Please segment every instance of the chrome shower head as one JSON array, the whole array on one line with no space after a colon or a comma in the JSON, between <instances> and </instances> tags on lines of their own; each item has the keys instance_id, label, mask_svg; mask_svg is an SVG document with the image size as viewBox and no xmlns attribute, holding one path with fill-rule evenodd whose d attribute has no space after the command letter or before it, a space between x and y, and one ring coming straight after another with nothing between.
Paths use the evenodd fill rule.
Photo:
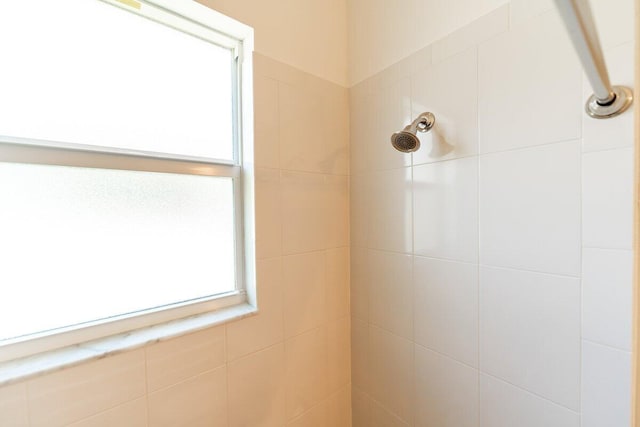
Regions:
<instances>
[{"instance_id":1,"label":"chrome shower head","mask_svg":"<svg viewBox=\"0 0 640 427\"><path fill-rule=\"evenodd\" d=\"M394 148L401 152L408 153L414 152L420 148L420 142L417 136L417 131L424 132L431 130L435 123L435 116L429 112L425 112L419 116L409 125L405 127L402 131L394 133L391 137L391 142Z\"/></svg>"}]
</instances>

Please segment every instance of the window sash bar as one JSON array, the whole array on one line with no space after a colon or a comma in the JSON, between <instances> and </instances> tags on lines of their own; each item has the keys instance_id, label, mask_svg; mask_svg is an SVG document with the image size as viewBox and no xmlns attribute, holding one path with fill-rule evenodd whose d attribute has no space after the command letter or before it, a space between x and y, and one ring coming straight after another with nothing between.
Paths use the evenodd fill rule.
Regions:
<instances>
[{"instance_id":1,"label":"window sash bar","mask_svg":"<svg viewBox=\"0 0 640 427\"><path fill-rule=\"evenodd\" d=\"M53 143L49 141L10 137L0 137L0 162L40 164L66 166L137 171L170 173L238 178L241 173L241 167L237 165L203 158L128 150L114 149L95 149L89 146L75 144Z\"/></svg>"}]
</instances>

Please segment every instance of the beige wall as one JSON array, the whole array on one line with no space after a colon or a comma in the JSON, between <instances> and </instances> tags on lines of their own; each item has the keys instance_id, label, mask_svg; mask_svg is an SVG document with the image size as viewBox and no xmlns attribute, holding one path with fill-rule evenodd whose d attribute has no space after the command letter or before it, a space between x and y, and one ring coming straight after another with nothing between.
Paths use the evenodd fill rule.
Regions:
<instances>
[{"instance_id":1,"label":"beige wall","mask_svg":"<svg viewBox=\"0 0 640 427\"><path fill-rule=\"evenodd\" d=\"M504 4L510 4L510 21L515 24L524 17L536 15L554 7L553 0L355 0L346 0L348 9L348 57L349 85L352 86L376 74L425 47L487 14ZM624 31L628 31L631 16L616 17L607 11L611 9L617 10L631 2L627 0L590 0L598 28L605 26L612 28L617 26ZM471 29L470 38L475 30Z\"/></svg>"},{"instance_id":2,"label":"beige wall","mask_svg":"<svg viewBox=\"0 0 640 427\"><path fill-rule=\"evenodd\" d=\"M255 47L257 52L340 85L347 86L347 16L345 0L271 0L267 1L245 0L197 0L200 2L253 27L255 31Z\"/></svg>"},{"instance_id":3,"label":"beige wall","mask_svg":"<svg viewBox=\"0 0 640 427\"><path fill-rule=\"evenodd\" d=\"M349 73L349 83L353 85L383 70L391 65L483 15L508 2L507 0L347 0L348 5ZM541 2L536 0L529 3Z\"/></svg>"},{"instance_id":4,"label":"beige wall","mask_svg":"<svg viewBox=\"0 0 640 427\"><path fill-rule=\"evenodd\" d=\"M260 313L252 317L9 386L0 389L0 426L148 427L241 426L351 426L350 399L348 176L348 102L346 89L262 56L255 55L257 282Z\"/></svg>"}]
</instances>

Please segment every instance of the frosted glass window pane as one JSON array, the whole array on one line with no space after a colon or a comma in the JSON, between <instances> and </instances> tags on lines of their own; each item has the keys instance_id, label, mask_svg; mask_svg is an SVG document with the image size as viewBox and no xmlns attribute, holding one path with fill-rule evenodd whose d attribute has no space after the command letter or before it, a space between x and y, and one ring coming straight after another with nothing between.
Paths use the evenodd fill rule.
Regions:
<instances>
[{"instance_id":1,"label":"frosted glass window pane","mask_svg":"<svg viewBox=\"0 0 640 427\"><path fill-rule=\"evenodd\" d=\"M232 51L97 0L20 0L16 1L0 1L0 52L2 59L0 70L0 135L222 159L233 159Z\"/></svg>"},{"instance_id":2,"label":"frosted glass window pane","mask_svg":"<svg viewBox=\"0 0 640 427\"><path fill-rule=\"evenodd\" d=\"M0 282L3 292L0 302L0 340L20 335L199 298L235 289L235 268L233 183L231 178L56 166L0 163Z\"/></svg>"}]
</instances>

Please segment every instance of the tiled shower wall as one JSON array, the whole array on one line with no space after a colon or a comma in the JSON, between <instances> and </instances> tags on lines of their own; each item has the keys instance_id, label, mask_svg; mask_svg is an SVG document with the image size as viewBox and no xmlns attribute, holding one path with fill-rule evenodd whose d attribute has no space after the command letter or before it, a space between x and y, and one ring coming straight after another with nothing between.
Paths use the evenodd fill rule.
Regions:
<instances>
[{"instance_id":1,"label":"tiled shower wall","mask_svg":"<svg viewBox=\"0 0 640 427\"><path fill-rule=\"evenodd\" d=\"M512 2L351 88L351 267L353 427L539 427L626 427L629 423L632 232L633 128L631 111L612 120L592 120L583 113L583 103L591 90L552 2L536 2L536 7L514 7ZM599 10L600 34L613 83L633 86L633 1L615 0ZM421 136L422 148L412 155L393 151L388 138L424 110L436 114L436 130Z\"/></svg>"},{"instance_id":2,"label":"tiled shower wall","mask_svg":"<svg viewBox=\"0 0 640 427\"><path fill-rule=\"evenodd\" d=\"M255 316L5 387L0 387L0 427L42 426L47 427L178 427L249 427L318 426L347 427L351 425L350 399L348 175L348 91L344 88L256 54L255 69L257 281L260 313Z\"/></svg>"}]
</instances>

